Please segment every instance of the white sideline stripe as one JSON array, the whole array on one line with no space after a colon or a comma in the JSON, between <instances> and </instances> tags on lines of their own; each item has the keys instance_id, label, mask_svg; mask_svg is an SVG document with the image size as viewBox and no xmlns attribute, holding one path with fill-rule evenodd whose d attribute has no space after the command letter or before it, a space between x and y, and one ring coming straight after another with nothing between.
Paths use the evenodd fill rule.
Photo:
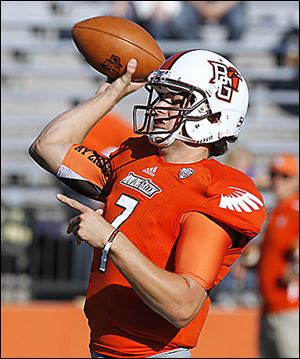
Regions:
<instances>
[{"instance_id":1,"label":"white sideline stripe","mask_svg":"<svg viewBox=\"0 0 300 359\"><path fill-rule=\"evenodd\" d=\"M60 178L78 179L82 180L87 181L87 180L75 172L65 165L61 165L58 170L56 176Z\"/></svg>"}]
</instances>

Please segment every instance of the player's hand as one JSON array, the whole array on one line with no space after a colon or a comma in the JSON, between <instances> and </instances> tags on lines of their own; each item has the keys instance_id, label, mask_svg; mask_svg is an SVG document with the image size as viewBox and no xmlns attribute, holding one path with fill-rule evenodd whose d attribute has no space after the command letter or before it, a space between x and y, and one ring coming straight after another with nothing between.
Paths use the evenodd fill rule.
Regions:
<instances>
[{"instance_id":1,"label":"player's hand","mask_svg":"<svg viewBox=\"0 0 300 359\"><path fill-rule=\"evenodd\" d=\"M127 65L127 71L120 77L111 83L107 82L100 85L95 94L101 94L105 92L109 95L116 99L116 102L119 102L122 98L144 86L146 82L132 82L131 80L137 66L137 62L135 59L131 59Z\"/></svg>"},{"instance_id":2,"label":"player's hand","mask_svg":"<svg viewBox=\"0 0 300 359\"><path fill-rule=\"evenodd\" d=\"M103 210L99 209L95 211L91 208L85 205L74 199L68 197L61 194L57 194L56 196L59 201L80 212L78 216L73 217L70 221L67 230L68 235L72 233L76 238L76 243L81 245L81 242L86 242L91 246L95 248L102 249L104 245L114 229L102 216Z\"/></svg>"}]
</instances>

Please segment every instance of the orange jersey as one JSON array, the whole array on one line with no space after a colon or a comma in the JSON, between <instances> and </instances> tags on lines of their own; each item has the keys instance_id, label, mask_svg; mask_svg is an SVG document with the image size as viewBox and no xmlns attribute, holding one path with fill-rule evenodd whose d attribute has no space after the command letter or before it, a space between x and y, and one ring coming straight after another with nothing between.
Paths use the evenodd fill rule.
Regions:
<instances>
[{"instance_id":1,"label":"orange jersey","mask_svg":"<svg viewBox=\"0 0 300 359\"><path fill-rule=\"evenodd\" d=\"M299 306L299 296L289 295L288 285L283 285L281 280L288 266L288 253L295 248L299 239L299 200L298 193L278 205L270 216L262 244L261 249L261 257L259 265L259 281L263 302L263 310L266 312L277 312L282 310L295 308Z\"/></svg>"},{"instance_id":2,"label":"orange jersey","mask_svg":"<svg viewBox=\"0 0 300 359\"><path fill-rule=\"evenodd\" d=\"M150 145L146 137L128 139L108 159L81 145L73 145L69 150L57 174L58 178L82 193L99 200L105 201L104 218L116 228L120 229L137 248L149 259L159 267L176 273L189 275L199 282L207 290L211 289L229 272L231 264L238 258L249 240L258 234L265 219L266 214L262 197L251 179L241 172L211 159L204 159L198 162L189 164L174 164L165 162L155 146ZM209 302L208 298L198 314L186 327L179 329L155 312L141 300L113 263L109 259L105 275L99 271L101 250L94 250L94 255L86 298L85 311L91 330L91 349L96 352L113 357L144 357L181 346L191 348L195 346L208 312ZM180 243L178 251L177 247L184 223L193 222L193 216L189 217L190 212L199 212L219 223L229 226L237 233L233 243L223 245L224 254L221 260L212 256L212 261L219 262L204 267L218 267L208 274L201 263L205 263L206 251L198 251L196 238L188 244ZM198 240L204 242L208 252L213 250L214 242L208 243Z\"/></svg>"}]
</instances>

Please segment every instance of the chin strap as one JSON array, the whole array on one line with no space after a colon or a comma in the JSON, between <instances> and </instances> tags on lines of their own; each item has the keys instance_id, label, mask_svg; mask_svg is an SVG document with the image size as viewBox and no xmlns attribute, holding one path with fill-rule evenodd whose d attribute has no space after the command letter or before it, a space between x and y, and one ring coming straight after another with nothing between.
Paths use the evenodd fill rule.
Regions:
<instances>
[{"instance_id":1,"label":"chin strap","mask_svg":"<svg viewBox=\"0 0 300 359\"><path fill-rule=\"evenodd\" d=\"M180 134L176 134L173 138L181 141L186 142L193 144L198 144L202 143L202 142L195 140L189 137L184 136Z\"/></svg>"},{"instance_id":2,"label":"chin strap","mask_svg":"<svg viewBox=\"0 0 300 359\"><path fill-rule=\"evenodd\" d=\"M163 137L161 135L157 135L151 134L153 135L148 135L149 142L157 147L161 148L165 148L168 147L174 143L175 139L176 138L170 137L166 138L162 141L158 141Z\"/></svg>"},{"instance_id":3,"label":"chin strap","mask_svg":"<svg viewBox=\"0 0 300 359\"><path fill-rule=\"evenodd\" d=\"M173 144L175 140L179 140L185 142L193 144L200 144L200 142L189 137L180 134L181 131L184 124L183 122L178 129L174 132L173 133L161 134L158 135L154 134L148 135L149 141L152 144L160 148L164 148L168 147ZM164 138L163 142L158 140L161 139Z\"/></svg>"}]
</instances>

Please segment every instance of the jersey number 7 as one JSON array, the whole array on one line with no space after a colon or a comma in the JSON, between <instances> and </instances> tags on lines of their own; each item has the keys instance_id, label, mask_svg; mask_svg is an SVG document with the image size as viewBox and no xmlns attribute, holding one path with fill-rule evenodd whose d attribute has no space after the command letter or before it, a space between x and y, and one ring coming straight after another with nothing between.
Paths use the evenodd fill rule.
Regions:
<instances>
[{"instance_id":1,"label":"jersey number 7","mask_svg":"<svg viewBox=\"0 0 300 359\"><path fill-rule=\"evenodd\" d=\"M119 197L119 198L115 204L120 207L124 208L124 211L119 215L115 218L111 224L114 228L118 228L122 223L128 219L133 212L137 205L138 205L139 201L127 195L123 194Z\"/></svg>"}]
</instances>

